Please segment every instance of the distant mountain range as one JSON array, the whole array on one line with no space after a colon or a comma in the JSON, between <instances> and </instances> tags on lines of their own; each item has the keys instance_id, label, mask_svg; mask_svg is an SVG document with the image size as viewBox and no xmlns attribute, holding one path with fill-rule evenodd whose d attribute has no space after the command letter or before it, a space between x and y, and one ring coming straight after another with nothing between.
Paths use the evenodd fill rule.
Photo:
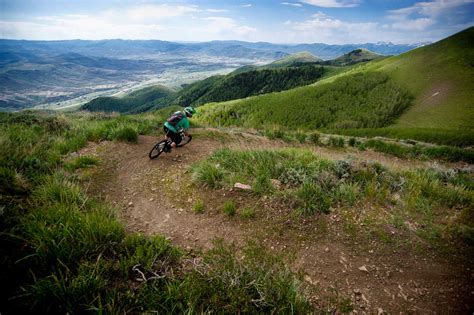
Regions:
<instances>
[{"instance_id":1,"label":"distant mountain range","mask_svg":"<svg viewBox=\"0 0 474 315\"><path fill-rule=\"evenodd\" d=\"M181 43L153 40L102 40L98 41L80 40L54 41L0 40L0 110L17 110L43 104L62 104L73 100L84 103L99 96L117 94L149 81L175 88L184 83L189 83L218 73L225 74L242 66L268 63L295 53L306 51L322 59L331 59L359 48L363 48L384 55L396 55L417 47L417 45L396 45L388 43L343 45L310 44L290 45L274 44L261 42L253 43L238 41L216 41L201 43Z\"/></svg>"},{"instance_id":2,"label":"distant mountain range","mask_svg":"<svg viewBox=\"0 0 474 315\"><path fill-rule=\"evenodd\" d=\"M26 54L30 53L44 55L74 53L90 56L116 58L123 59L135 57L139 59L153 58L157 54L190 55L203 55L236 58L259 59L277 59L289 54L306 51L323 59L332 59L359 48L363 48L382 55L396 55L427 44L395 44L382 42L376 43L333 45L319 43L309 44L275 44L263 42L254 43L241 41L215 41L199 43L182 43L154 40L122 40L118 39L93 41L89 40L43 41L11 40L0 39L0 53L13 52Z\"/></svg>"}]
</instances>

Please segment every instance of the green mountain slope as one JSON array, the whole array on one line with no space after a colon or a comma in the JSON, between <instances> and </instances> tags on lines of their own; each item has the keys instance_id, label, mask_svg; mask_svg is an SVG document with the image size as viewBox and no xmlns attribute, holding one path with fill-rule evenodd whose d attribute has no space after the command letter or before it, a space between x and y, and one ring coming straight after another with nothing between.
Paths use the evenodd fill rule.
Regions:
<instances>
[{"instance_id":1,"label":"green mountain slope","mask_svg":"<svg viewBox=\"0 0 474 315\"><path fill-rule=\"evenodd\" d=\"M329 64L334 65L343 66L356 64L357 63L369 61L381 58L383 58L383 56L372 52L366 49L356 49L335 59L328 62Z\"/></svg>"},{"instance_id":2,"label":"green mountain slope","mask_svg":"<svg viewBox=\"0 0 474 315\"><path fill-rule=\"evenodd\" d=\"M464 31L431 45L419 48L404 54L385 59L366 66L367 71L382 71L408 89L415 97L413 104L398 120L395 126L400 127L418 127L452 129L462 129L466 128L473 129L474 124L474 26Z\"/></svg>"},{"instance_id":3,"label":"green mountain slope","mask_svg":"<svg viewBox=\"0 0 474 315\"><path fill-rule=\"evenodd\" d=\"M114 111L125 113L134 111L138 107L147 107L147 104L156 102L157 100L174 95L173 91L163 86L158 85L144 88L131 93L123 97L100 97L93 100L82 106L81 109L92 111L105 111L109 112Z\"/></svg>"},{"instance_id":4,"label":"green mountain slope","mask_svg":"<svg viewBox=\"0 0 474 315\"><path fill-rule=\"evenodd\" d=\"M399 127L434 128L453 129L470 128L474 127L473 96L474 77L473 64L474 27L439 42L398 56L373 61L353 67L347 71L317 82L313 85L283 92L224 103L210 104L203 107L199 116L202 121L213 124L244 126L259 128L277 125L295 128L311 129L318 128L344 128L385 127L391 125Z\"/></svg>"},{"instance_id":5,"label":"green mountain slope","mask_svg":"<svg viewBox=\"0 0 474 315\"><path fill-rule=\"evenodd\" d=\"M217 102L245 98L250 96L291 89L297 87L313 83L323 76L325 69L320 66L306 66L271 69L267 69L250 71L234 75L227 76L216 82L202 95L198 98L192 99L184 97L190 94L187 90L182 98L181 105L200 105L211 102Z\"/></svg>"},{"instance_id":6,"label":"green mountain slope","mask_svg":"<svg viewBox=\"0 0 474 315\"><path fill-rule=\"evenodd\" d=\"M301 65L307 63L312 63L321 62L322 60L323 59L319 58L308 52L300 52L298 53L292 54L281 59L275 61L263 67L269 69L273 68L286 67L296 66Z\"/></svg>"}]
</instances>

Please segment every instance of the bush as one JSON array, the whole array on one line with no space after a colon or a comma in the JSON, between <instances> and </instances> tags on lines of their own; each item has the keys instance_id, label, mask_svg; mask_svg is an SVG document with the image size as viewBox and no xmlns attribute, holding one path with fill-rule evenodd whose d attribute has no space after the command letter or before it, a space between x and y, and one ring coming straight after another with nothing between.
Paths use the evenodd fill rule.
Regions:
<instances>
[{"instance_id":1,"label":"bush","mask_svg":"<svg viewBox=\"0 0 474 315\"><path fill-rule=\"evenodd\" d=\"M204 212L205 207L204 206L204 202L202 200L198 200L194 203L193 210L194 212L199 214Z\"/></svg>"},{"instance_id":2,"label":"bush","mask_svg":"<svg viewBox=\"0 0 474 315\"><path fill-rule=\"evenodd\" d=\"M224 213L229 216L234 216L236 212L237 206L237 205L234 200L229 200L225 202L222 208L223 213Z\"/></svg>"},{"instance_id":3,"label":"bush","mask_svg":"<svg viewBox=\"0 0 474 315\"><path fill-rule=\"evenodd\" d=\"M247 207L243 209L240 214L242 218L251 219L249 218L254 218L256 216L255 212L256 211L252 208Z\"/></svg>"},{"instance_id":4,"label":"bush","mask_svg":"<svg viewBox=\"0 0 474 315\"><path fill-rule=\"evenodd\" d=\"M74 171L78 169L85 168L92 166L98 165L99 164L99 160L97 158L89 156L80 156L78 157L73 159L67 162L64 166L65 169L70 171Z\"/></svg>"},{"instance_id":5,"label":"bush","mask_svg":"<svg viewBox=\"0 0 474 315\"><path fill-rule=\"evenodd\" d=\"M313 183L305 182L300 188L296 190L295 194L297 206L300 212L304 214L312 214L316 212L321 213L329 213L331 202L330 196L324 191L323 191L319 185Z\"/></svg>"},{"instance_id":6,"label":"bush","mask_svg":"<svg viewBox=\"0 0 474 315\"><path fill-rule=\"evenodd\" d=\"M320 142L320 133L317 132L313 132L309 134L308 138L309 142L310 142L314 144L319 144Z\"/></svg>"},{"instance_id":7,"label":"bush","mask_svg":"<svg viewBox=\"0 0 474 315\"><path fill-rule=\"evenodd\" d=\"M221 182L224 177L224 173L219 167L212 163L208 161L204 161L193 166L192 171L192 179L194 182L202 184L211 188L217 188L221 186Z\"/></svg>"},{"instance_id":8,"label":"bush","mask_svg":"<svg viewBox=\"0 0 474 315\"><path fill-rule=\"evenodd\" d=\"M134 142L138 142L138 133L133 128L129 127L125 127L120 129L113 135L113 139L120 140L118 141Z\"/></svg>"},{"instance_id":9,"label":"bush","mask_svg":"<svg viewBox=\"0 0 474 315\"><path fill-rule=\"evenodd\" d=\"M345 142L343 138L339 137L329 137L328 144L328 145L332 147L336 147L340 148L344 147Z\"/></svg>"}]
</instances>

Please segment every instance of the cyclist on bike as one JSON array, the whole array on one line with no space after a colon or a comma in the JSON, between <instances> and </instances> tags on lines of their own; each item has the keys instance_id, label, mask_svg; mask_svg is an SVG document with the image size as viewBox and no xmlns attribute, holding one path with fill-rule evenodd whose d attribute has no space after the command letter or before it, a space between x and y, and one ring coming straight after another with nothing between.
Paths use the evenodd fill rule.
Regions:
<instances>
[{"instance_id":1,"label":"cyclist on bike","mask_svg":"<svg viewBox=\"0 0 474 315\"><path fill-rule=\"evenodd\" d=\"M188 118L192 117L196 110L192 107L187 107L182 111L184 112L178 111L171 115L164 124L163 128L167 139L171 139L172 143L170 148L165 148L165 152L169 152L171 149L176 147L182 140L180 133L181 130L184 130L185 135L188 136L189 135L187 131L190 127L190 123Z\"/></svg>"}]
</instances>

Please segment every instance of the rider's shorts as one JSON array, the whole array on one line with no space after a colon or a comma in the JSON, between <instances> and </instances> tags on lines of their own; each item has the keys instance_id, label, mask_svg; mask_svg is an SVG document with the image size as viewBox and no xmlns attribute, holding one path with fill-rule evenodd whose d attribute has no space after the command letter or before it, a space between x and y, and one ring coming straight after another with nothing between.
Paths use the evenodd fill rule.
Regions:
<instances>
[{"instance_id":1,"label":"rider's shorts","mask_svg":"<svg viewBox=\"0 0 474 315\"><path fill-rule=\"evenodd\" d=\"M167 136L169 136L171 139L175 144L179 144L182 140L181 135L172 131L165 126L164 127L163 129Z\"/></svg>"}]
</instances>

